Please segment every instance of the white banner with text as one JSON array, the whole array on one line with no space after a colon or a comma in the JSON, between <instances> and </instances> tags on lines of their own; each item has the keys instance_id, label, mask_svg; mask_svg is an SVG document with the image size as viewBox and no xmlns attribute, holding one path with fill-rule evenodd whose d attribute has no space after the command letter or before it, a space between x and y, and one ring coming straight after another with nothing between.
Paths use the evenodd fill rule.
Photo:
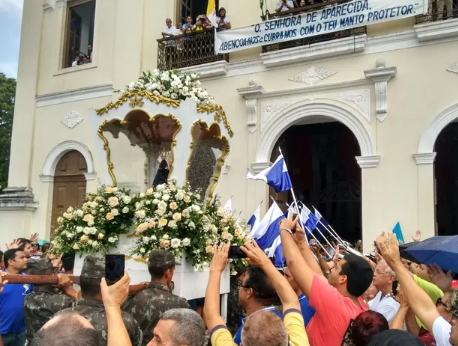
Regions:
<instances>
[{"instance_id":1,"label":"white banner with text","mask_svg":"<svg viewBox=\"0 0 458 346\"><path fill-rule=\"evenodd\" d=\"M423 0L355 0L348 2L326 6L322 9L312 12L308 12L298 15L290 15L270 20L257 24L234 29L217 32L215 40L215 50L218 55L270 44L300 39L378 23L410 17L422 14L427 10Z\"/></svg>"}]
</instances>

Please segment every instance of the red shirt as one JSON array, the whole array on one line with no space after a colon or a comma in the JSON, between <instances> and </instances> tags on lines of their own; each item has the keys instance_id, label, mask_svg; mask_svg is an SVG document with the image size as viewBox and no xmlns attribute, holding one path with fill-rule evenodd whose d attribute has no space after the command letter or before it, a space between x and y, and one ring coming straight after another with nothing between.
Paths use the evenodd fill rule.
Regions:
<instances>
[{"instance_id":1,"label":"red shirt","mask_svg":"<svg viewBox=\"0 0 458 346\"><path fill-rule=\"evenodd\" d=\"M349 298L343 296L323 278L315 274L313 278L311 291L309 299L310 305L316 309L315 315L311 320L306 328L311 346L340 346L346 331L348 328L351 320L356 318L361 313L367 310L367 306L361 298L358 298L359 303L359 307Z\"/></svg>"}]
</instances>

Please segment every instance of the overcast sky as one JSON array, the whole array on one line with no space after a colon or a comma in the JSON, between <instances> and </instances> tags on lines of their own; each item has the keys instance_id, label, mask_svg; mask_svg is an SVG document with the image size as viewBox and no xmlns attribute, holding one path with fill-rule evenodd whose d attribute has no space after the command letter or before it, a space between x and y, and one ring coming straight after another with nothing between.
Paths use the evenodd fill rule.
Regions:
<instances>
[{"instance_id":1,"label":"overcast sky","mask_svg":"<svg viewBox=\"0 0 458 346\"><path fill-rule=\"evenodd\" d=\"M3 73L8 77L17 78L18 61L20 41L20 34L21 28L23 0L0 0L0 72Z\"/></svg>"}]
</instances>

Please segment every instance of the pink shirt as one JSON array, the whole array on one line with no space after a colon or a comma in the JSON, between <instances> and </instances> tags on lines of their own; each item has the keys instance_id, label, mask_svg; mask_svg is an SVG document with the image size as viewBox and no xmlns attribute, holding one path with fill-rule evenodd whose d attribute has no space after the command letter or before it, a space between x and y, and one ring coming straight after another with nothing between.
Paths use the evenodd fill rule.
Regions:
<instances>
[{"instance_id":1,"label":"pink shirt","mask_svg":"<svg viewBox=\"0 0 458 346\"><path fill-rule=\"evenodd\" d=\"M325 279L315 274L313 278L312 286L309 301L310 305L316 309L315 315L309 323L306 329L310 342L310 346L340 346L352 319L355 319L361 313L368 309L361 297L359 300L360 307L356 306L350 298L342 296L333 286L329 285Z\"/></svg>"}]
</instances>

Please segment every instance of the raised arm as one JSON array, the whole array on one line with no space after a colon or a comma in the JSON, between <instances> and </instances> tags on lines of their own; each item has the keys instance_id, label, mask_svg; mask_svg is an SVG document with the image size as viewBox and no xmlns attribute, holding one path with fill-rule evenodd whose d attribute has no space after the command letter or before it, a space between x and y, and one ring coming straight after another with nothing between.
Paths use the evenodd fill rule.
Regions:
<instances>
[{"instance_id":1,"label":"raised arm","mask_svg":"<svg viewBox=\"0 0 458 346\"><path fill-rule=\"evenodd\" d=\"M101 285L101 289L102 297L106 313L108 328L108 346L132 346L130 338L122 318L121 306L128 297L130 278L126 271L122 279L113 285L108 286L104 278L102 278Z\"/></svg>"},{"instance_id":2,"label":"raised arm","mask_svg":"<svg viewBox=\"0 0 458 346\"><path fill-rule=\"evenodd\" d=\"M297 245L293 237L291 230L295 228L298 220L298 218L293 220L291 215L290 217L281 221L280 226L281 241L283 246L283 254L288 264L288 267L302 292L309 298L312 286L313 278L316 273L304 258ZM311 253L307 244L308 251Z\"/></svg>"},{"instance_id":3,"label":"raised arm","mask_svg":"<svg viewBox=\"0 0 458 346\"><path fill-rule=\"evenodd\" d=\"M308 265L315 273L324 278L323 272L321 267L321 263L319 264L315 258L312 252L306 239L305 232L300 226L297 222L296 231L292 236L298 247L303 257ZM281 225L280 223L280 227L282 227ZM323 258L323 262L325 262L324 260ZM327 268L328 267L326 263ZM319 261L319 256L318 259Z\"/></svg>"},{"instance_id":4,"label":"raised arm","mask_svg":"<svg viewBox=\"0 0 458 346\"><path fill-rule=\"evenodd\" d=\"M253 239L252 243L247 243L240 249L248 256L247 260L250 265L260 267L266 274L273 286L282 303L284 313L291 309L300 310L300 304L296 294L286 279L275 267L263 251L259 247Z\"/></svg>"},{"instance_id":5,"label":"raised arm","mask_svg":"<svg viewBox=\"0 0 458 346\"><path fill-rule=\"evenodd\" d=\"M413 277L407 269L403 265L400 258L399 244L398 244L395 233L390 233L388 236L382 235L377 238L377 245L383 257L391 268L396 272L399 282L402 287L409 304L416 316L424 323L428 330L432 331L434 321L440 316L434 303L426 293L416 283Z\"/></svg>"},{"instance_id":6,"label":"raised arm","mask_svg":"<svg viewBox=\"0 0 458 346\"><path fill-rule=\"evenodd\" d=\"M220 284L221 276L228 262L228 254L230 246L230 243L222 243L215 250L213 259L211 263L209 280L206 291L204 309L204 321L209 331L211 331L218 326L225 326L225 322L220 315Z\"/></svg>"}]
</instances>

